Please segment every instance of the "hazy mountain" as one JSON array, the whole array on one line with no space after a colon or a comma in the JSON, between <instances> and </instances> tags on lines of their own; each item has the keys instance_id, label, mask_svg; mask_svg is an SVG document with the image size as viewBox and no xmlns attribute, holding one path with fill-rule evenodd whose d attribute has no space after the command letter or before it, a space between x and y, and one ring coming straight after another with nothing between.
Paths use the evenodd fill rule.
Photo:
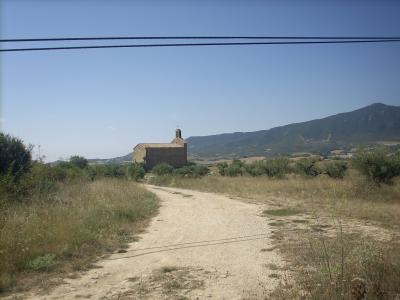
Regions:
<instances>
[{"instance_id":1,"label":"hazy mountain","mask_svg":"<svg viewBox=\"0 0 400 300\"><path fill-rule=\"evenodd\" d=\"M326 152L336 149L349 149L356 146L373 144L385 141L400 141L400 107L377 103L354 111L335 115L320 119L277 127L271 129L252 132L240 132L187 138L189 155L193 157L230 157L262 155L287 154L298 152Z\"/></svg>"}]
</instances>

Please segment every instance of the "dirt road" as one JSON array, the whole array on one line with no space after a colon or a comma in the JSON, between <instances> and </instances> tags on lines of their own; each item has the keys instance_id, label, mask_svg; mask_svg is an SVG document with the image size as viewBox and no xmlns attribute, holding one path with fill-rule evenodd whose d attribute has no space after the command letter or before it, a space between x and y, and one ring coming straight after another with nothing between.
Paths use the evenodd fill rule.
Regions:
<instances>
[{"instance_id":1,"label":"dirt road","mask_svg":"<svg viewBox=\"0 0 400 300\"><path fill-rule=\"evenodd\" d=\"M92 269L74 279L66 279L64 283L53 290L47 295L31 295L29 299L74 299L78 298L101 299L253 299L265 294L277 284L276 275L283 264L278 254L270 249L272 245L269 237L271 230L265 218L261 216L261 207L231 199L221 195L180 189L148 186L148 189L158 195L161 200L160 214L153 219L147 231L141 235L139 240L130 244L126 252L113 254L97 262L98 268Z\"/></svg>"}]
</instances>

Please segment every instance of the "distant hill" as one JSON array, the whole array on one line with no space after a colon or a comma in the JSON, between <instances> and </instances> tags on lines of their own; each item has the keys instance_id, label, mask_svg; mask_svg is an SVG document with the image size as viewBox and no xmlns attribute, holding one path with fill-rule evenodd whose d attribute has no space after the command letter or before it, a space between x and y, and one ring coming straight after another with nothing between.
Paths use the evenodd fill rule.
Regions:
<instances>
[{"instance_id":1,"label":"distant hill","mask_svg":"<svg viewBox=\"0 0 400 300\"><path fill-rule=\"evenodd\" d=\"M90 165L91 164L118 164L131 163L132 161L132 153L126 154L128 155L113 158L107 159L88 159Z\"/></svg>"},{"instance_id":2,"label":"distant hill","mask_svg":"<svg viewBox=\"0 0 400 300\"><path fill-rule=\"evenodd\" d=\"M381 143L400 143L400 107L377 103L354 111L300 123L295 123L266 130L247 132L226 133L215 135L191 137L187 138L189 155L190 159L203 158L209 159L230 158L253 156L271 156L281 154L291 154L299 152L317 153L324 154L337 149L349 150L354 147L370 145ZM112 163L116 164L129 163L132 159L132 152L124 156L107 159L89 159L89 163L96 164Z\"/></svg>"},{"instance_id":3,"label":"distant hill","mask_svg":"<svg viewBox=\"0 0 400 300\"><path fill-rule=\"evenodd\" d=\"M277 127L271 129L252 132L240 132L187 138L189 155L193 158L227 158L249 156L267 156L279 154L289 154L299 152L324 153L337 149L350 149L357 146L374 144L387 141L400 141L400 107L377 103L354 111L335 115L320 119Z\"/></svg>"}]
</instances>

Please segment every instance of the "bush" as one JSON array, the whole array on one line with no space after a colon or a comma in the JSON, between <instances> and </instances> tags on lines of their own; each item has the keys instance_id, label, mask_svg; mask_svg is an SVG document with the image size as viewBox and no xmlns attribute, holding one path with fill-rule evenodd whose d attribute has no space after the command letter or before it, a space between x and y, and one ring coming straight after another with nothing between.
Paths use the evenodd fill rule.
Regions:
<instances>
[{"instance_id":1,"label":"bush","mask_svg":"<svg viewBox=\"0 0 400 300\"><path fill-rule=\"evenodd\" d=\"M266 160L266 172L268 176L273 177L282 177L288 172L289 160L288 158L278 158L274 159Z\"/></svg>"},{"instance_id":2,"label":"bush","mask_svg":"<svg viewBox=\"0 0 400 300\"><path fill-rule=\"evenodd\" d=\"M306 158L298 160L295 165L295 170L299 173L303 175L310 176L317 176L322 173L321 169L316 165L318 159L310 157L311 158Z\"/></svg>"},{"instance_id":3,"label":"bush","mask_svg":"<svg viewBox=\"0 0 400 300\"><path fill-rule=\"evenodd\" d=\"M228 167L228 164L225 162L221 163L218 163L217 166L219 173L221 176L225 176L226 174L225 175L225 171Z\"/></svg>"},{"instance_id":4,"label":"bush","mask_svg":"<svg viewBox=\"0 0 400 300\"><path fill-rule=\"evenodd\" d=\"M102 178L124 178L126 175L125 165L109 164L103 164L101 165L89 165L87 169L86 170L90 179L94 180Z\"/></svg>"},{"instance_id":5,"label":"bush","mask_svg":"<svg viewBox=\"0 0 400 300\"><path fill-rule=\"evenodd\" d=\"M252 176L258 176L265 175L265 169L263 165L264 164L259 161L252 163L245 166L245 168L246 172Z\"/></svg>"},{"instance_id":6,"label":"bush","mask_svg":"<svg viewBox=\"0 0 400 300\"><path fill-rule=\"evenodd\" d=\"M210 171L208 167L203 165L199 165L195 166L194 170L194 174L198 176L203 176L208 175Z\"/></svg>"},{"instance_id":7,"label":"bush","mask_svg":"<svg viewBox=\"0 0 400 300\"><path fill-rule=\"evenodd\" d=\"M28 268L37 271L47 271L49 270L56 265L56 256L53 254L45 254L45 255L37 257L28 263Z\"/></svg>"},{"instance_id":8,"label":"bush","mask_svg":"<svg viewBox=\"0 0 400 300\"><path fill-rule=\"evenodd\" d=\"M398 153L394 155L389 156L386 149L380 148L369 151L361 151L357 153L354 157L352 161L355 168L363 175L369 179L377 183L390 183L393 178L400 175L400 154Z\"/></svg>"},{"instance_id":9,"label":"bush","mask_svg":"<svg viewBox=\"0 0 400 300\"><path fill-rule=\"evenodd\" d=\"M126 175L127 179L137 181L145 177L145 171L142 164L139 164L135 163L127 166L126 167Z\"/></svg>"},{"instance_id":10,"label":"bush","mask_svg":"<svg viewBox=\"0 0 400 300\"><path fill-rule=\"evenodd\" d=\"M207 166L199 165L193 164L195 163L190 163L190 164L174 170L174 174L181 176L188 177L199 177L207 175L209 172L209 170Z\"/></svg>"},{"instance_id":11,"label":"bush","mask_svg":"<svg viewBox=\"0 0 400 300\"><path fill-rule=\"evenodd\" d=\"M126 173L124 165L110 164L106 164L104 165L88 166L90 167L88 168L92 170L92 174L96 177L93 179L100 178L124 178L126 175Z\"/></svg>"},{"instance_id":12,"label":"bush","mask_svg":"<svg viewBox=\"0 0 400 300\"><path fill-rule=\"evenodd\" d=\"M226 168L225 172L227 176L234 177L239 175L242 176L243 174L245 164L241 161L236 159L234 160L233 160L231 164Z\"/></svg>"},{"instance_id":13,"label":"bush","mask_svg":"<svg viewBox=\"0 0 400 300\"><path fill-rule=\"evenodd\" d=\"M6 134L0 132L0 175L8 175L12 176L16 181L25 173L29 170L31 163L31 147L26 147L21 140Z\"/></svg>"},{"instance_id":14,"label":"bush","mask_svg":"<svg viewBox=\"0 0 400 300\"><path fill-rule=\"evenodd\" d=\"M250 164L246 164L239 160L234 160L229 166L226 162L217 164L220 175L225 176L236 177L234 176L243 175L245 171L252 176L266 175L270 177L283 177L288 171L289 160L286 158L276 158L272 159L256 161Z\"/></svg>"},{"instance_id":15,"label":"bush","mask_svg":"<svg viewBox=\"0 0 400 300\"><path fill-rule=\"evenodd\" d=\"M68 176L67 169L56 166L52 166L39 162L34 162L29 173L21 180L20 185L20 194L26 196L36 194L41 195L45 195L55 191L56 189L57 182L65 181Z\"/></svg>"},{"instance_id":16,"label":"bush","mask_svg":"<svg viewBox=\"0 0 400 300\"><path fill-rule=\"evenodd\" d=\"M343 179L345 175L347 168L347 163L343 161L336 161L328 163L326 166L325 165L327 175L332 178L334 178Z\"/></svg>"},{"instance_id":17,"label":"bush","mask_svg":"<svg viewBox=\"0 0 400 300\"><path fill-rule=\"evenodd\" d=\"M288 171L289 160L286 158L276 158L274 159L270 159L257 161L252 163L253 164L246 165L246 170L250 175L255 176L266 175L270 177L278 177L280 178L284 176Z\"/></svg>"},{"instance_id":18,"label":"bush","mask_svg":"<svg viewBox=\"0 0 400 300\"><path fill-rule=\"evenodd\" d=\"M32 147L25 146L21 140L6 134L0 132L0 206L7 202L18 200L21 196L22 192L21 187L21 180L29 170L31 167L31 153Z\"/></svg>"},{"instance_id":19,"label":"bush","mask_svg":"<svg viewBox=\"0 0 400 300\"><path fill-rule=\"evenodd\" d=\"M152 172L157 175L165 175L172 174L172 173L174 169L172 166L166 163L161 163L159 164L158 164L152 168Z\"/></svg>"},{"instance_id":20,"label":"bush","mask_svg":"<svg viewBox=\"0 0 400 300\"><path fill-rule=\"evenodd\" d=\"M71 165L82 169L86 168L88 165L88 160L85 158L80 156L74 155L76 156L71 156L69 161Z\"/></svg>"}]
</instances>

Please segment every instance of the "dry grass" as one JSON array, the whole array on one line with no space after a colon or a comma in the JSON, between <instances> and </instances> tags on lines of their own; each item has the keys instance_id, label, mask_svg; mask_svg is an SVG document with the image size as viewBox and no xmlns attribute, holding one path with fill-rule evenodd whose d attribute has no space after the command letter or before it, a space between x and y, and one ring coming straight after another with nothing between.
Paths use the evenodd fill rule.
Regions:
<instances>
[{"instance_id":1,"label":"dry grass","mask_svg":"<svg viewBox=\"0 0 400 300\"><path fill-rule=\"evenodd\" d=\"M295 277L282 279L280 286L274 290L272 294L268 295L268 299L275 299L279 300L288 299L349 299L396 299L400 294L400 244L394 240L383 242L364 238L357 234L347 234L340 231L340 225L336 236L330 236L324 233L306 230L293 230L291 226L282 227L279 233L281 239L275 239L276 246L288 261L291 273ZM354 280L361 280L364 292L354 285Z\"/></svg>"},{"instance_id":2,"label":"dry grass","mask_svg":"<svg viewBox=\"0 0 400 300\"><path fill-rule=\"evenodd\" d=\"M366 181L352 170L344 180L334 179L324 176L319 176L315 178L306 178L290 174L287 179L272 179L265 177L235 177L209 176L197 179L166 177L153 179L154 184L191 189L208 192L215 192L254 200L255 202L295 208L306 211L327 214L342 217L354 218L378 222L382 225L395 229L400 227L400 181L396 180L394 184L377 186Z\"/></svg>"},{"instance_id":3,"label":"dry grass","mask_svg":"<svg viewBox=\"0 0 400 300\"><path fill-rule=\"evenodd\" d=\"M41 198L37 197L30 200L26 203L13 204L2 208L0 223L0 288L5 289L19 283L19 287L23 286L21 278L27 278L31 275L46 272L53 270L66 273L73 270L85 268L100 254L123 246L132 239L132 234L142 227L141 223L155 212L158 206L158 200L154 195L132 182L120 180L102 180L94 182L86 182L79 184L62 186L55 194Z\"/></svg>"}]
</instances>

